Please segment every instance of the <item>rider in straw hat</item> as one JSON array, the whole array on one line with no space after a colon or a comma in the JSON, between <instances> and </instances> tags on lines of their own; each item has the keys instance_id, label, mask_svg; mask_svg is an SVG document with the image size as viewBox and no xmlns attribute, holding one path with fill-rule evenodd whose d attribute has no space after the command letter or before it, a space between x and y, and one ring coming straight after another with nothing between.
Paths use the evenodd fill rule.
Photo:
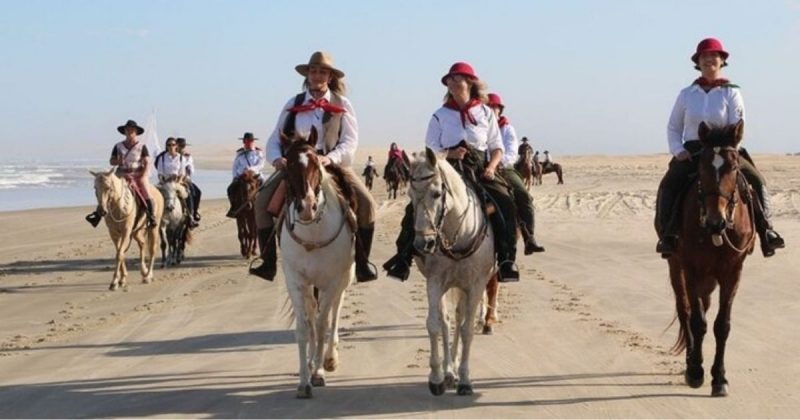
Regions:
<instances>
[{"instance_id":1,"label":"rider in straw hat","mask_svg":"<svg viewBox=\"0 0 800 420\"><path fill-rule=\"evenodd\" d=\"M520 223L520 229L524 242L524 252L526 256L536 252L545 252L544 248L537 243L534 234L534 208L532 198L523 184L521 176L514 167L518 157L518 150L519 146L515 130L508 119L503 114L505 107L500 96L495 93L488 93L488 104L497 116L505 152L502 159L502 167L500 174L511 187Z\"/></svg>"},{"instance_id":2,"label":"rider in straw hat","mask_svg":"<svg viewBox=\"0 0 800 420\"><path fill-rule=\"evenodd\" d=\"M468 63L456 62L440 80L447 88L444 105L435 112L429 122L426 138L426 146L436 152L446 154L448 161L469 178L474 177L480 184L481 189L490 195L499 208L490 217L493 229L499 269L499 282L519 281L519 274L515 264L516 252L515 238L517 225L513 202L507 185L497 173L504 153L503 143L495 113L486 105L485 87ZM402 229L397 240L397 254L384 264L389 276L404 280L409 276L412 260L414 232L414 210L409 203L402 224Z\"/></svg>"},{"instance_id":3,"label":"rider in straw hat","mask_svg":"<svg viewBox=\"0 0 800 420\"><path fill-rule=\"evenodd\" d=\"M256 195L256 220L261 253L262 265L250 269L250 273L271 281L276 273L276 242L273 217L264 211L278 186L285 176L284 171L286 164L284 153L288 145L282 142L281 133L291 140L296 135L307 138L313 126L320 135L316 148L322 164L326 166L333 164L341 166L355 192L357 202L356 267L356 281L363 282L377 279L377 272L369 261L374 231L375 204L367 188L351 168L358 143L358 124L352 104L345 96L344 73L335 66L330 55L323 52L313 52L307 64L296 65L295 69L304 79L304 91L290 98L282 109L275 128L267 141L267 159L277 169Z\"/></svg>"},{"instance_id":4,"label":"rider in straw hat","mask_svg":"<svg viewBox=\"0 0 800 420\"><path fill-rule=\"evenodd\" d=\"M659 185L657 203L656 224L659 236L657 251L667 258L675 251L678 237L678 217L673 206L689 186L689 174L696 171L693 155L699 152L701 147L698 139L698 127L702 121L713 127L723 127L745 119L745 107L739 87L722 77L722 68L726 66L729 54L716 38L707 38L700 42L691 58L695 68L701 72L701 77L680 92L669 119L667 132L669 151L673 156L667 172ZM771 208L765 180L753 164L745 149L741 149L739 162L741 171L755 191L761 206L755 206L756 226L760 237L762 252L765 257L774 255L775 250L784 247L784 241L778 233L773 230L770 218Z\"/></svg>"},{"instance_id":5,"label":"rider in straw hat","mask_svg":"<svg viewBox=\"0 0 800 420\"><path fill-rule=\"evenodd\" d=\"M146 145L138 140L137 136L143 134L145 130L132 120L128 120L125 124L117 127L117 131L125 136L125 140L119 142L113 147L109 163L116 167L116 174L124 179L135 188L137 194L144 200L148 227L154 226L156 222L153 212L153 203L148 192L148 174L150 154ZM86 220L95 228L102 217L100 211L96 211L86 216Z\"/></svg>"}]
</instances>

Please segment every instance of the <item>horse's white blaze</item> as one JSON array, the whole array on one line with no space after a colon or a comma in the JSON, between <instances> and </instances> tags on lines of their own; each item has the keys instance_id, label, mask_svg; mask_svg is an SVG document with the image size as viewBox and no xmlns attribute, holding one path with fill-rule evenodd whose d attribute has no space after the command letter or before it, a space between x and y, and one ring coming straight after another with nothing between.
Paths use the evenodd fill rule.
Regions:
<instances>
[{"instance_id":1,"label":"horse's white blaze","mask_svg":"<svg viewBox=\"0 0 800 420\"><path fill-rule=\"evenodd\" d=\"M308 166L309 161L309 157L307 153L300 153L298 157L298 161L302 164L304 168L307 168Z\"/></svg>"}]
</instances>

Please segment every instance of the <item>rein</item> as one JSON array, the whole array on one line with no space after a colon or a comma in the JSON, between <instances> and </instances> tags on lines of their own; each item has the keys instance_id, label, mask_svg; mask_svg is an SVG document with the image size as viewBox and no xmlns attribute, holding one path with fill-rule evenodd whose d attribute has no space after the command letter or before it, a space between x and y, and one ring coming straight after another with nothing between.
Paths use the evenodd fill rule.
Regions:
<instances>
[{"instance_id":1,"label":"rein","mask_svg":"<svg viewBox=\"0 0 800 420\"><path fill-rule=\"evenodd\" d=\"M341 221L336 231L330 238L320 241L313 241L304 239L298 236L294 231L295 223L305 226L309 226L319 224L327 208L328 199L325 195L325 188L321 188L321 193L325 199L313 219L307 222L297 220L295 213L291 210L296 198L292 198L286 201L284 208L277 225L278 227L282 223L286 223L287 230L291 238L308 252L325 247L333 242L341 233L346 223L347 219L345 212L347 207L345 203L340 202L342 209L342 214ZM320 182L329 182L326 178Z\"/></svg>"},{"instance_id":2,"label":"rein","mask_svg":"<svg viewBox=\"0 0 800 420\"><path fill-rule=\"evenodd\" d=\"M458 241L458 234L460 230L457 230L453 241L448 241L443 231L444 220L448 210L446 197L452 194L452 190L446 182L443 172L439 168L439 175L442 179L443 183L443 192L441 196L441 209L436 218L432 218L430 209L424 205L424 200L414 206L414 211L417 212L420 205L423 204L426 218L433 227L433 231L438 248L444 255L451 259L456 261L464 259L475 253L482 243L487 233L488 227L488 222L484 219L479 233L472 242L468 248L464 250L454 251L453 248ZM473 201L471 195L467 194L468 198L468 202L463 212L458 218L457 226L462 227ZM429 180L436 176L436 173L419 178L411 177L411 182L420 182ZM426 231L417 231L417 233L429 233Z\"/></svg>"}]
</instances>

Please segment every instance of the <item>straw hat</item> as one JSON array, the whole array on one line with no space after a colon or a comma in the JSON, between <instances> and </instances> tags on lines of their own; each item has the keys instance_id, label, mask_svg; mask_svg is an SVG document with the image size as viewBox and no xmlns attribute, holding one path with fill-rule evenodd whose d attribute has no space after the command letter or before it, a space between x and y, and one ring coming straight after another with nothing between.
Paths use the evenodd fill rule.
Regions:
<instances>
[{"instance_id":1,"label":"straw hat","mask_svg":"<svg viewBox=\"0 0 800 420\"><path fill-rule=\"evenodd\" d=\"M310 66L314 65L329 69L337 78L342 78L346 75L341 70L337 69L334 65L332 56L324 52L318 51L312 54L309 60L308 64L300 64L295 67L296 71L303 76L307 77Z\"/></svg>"}]
</instances>

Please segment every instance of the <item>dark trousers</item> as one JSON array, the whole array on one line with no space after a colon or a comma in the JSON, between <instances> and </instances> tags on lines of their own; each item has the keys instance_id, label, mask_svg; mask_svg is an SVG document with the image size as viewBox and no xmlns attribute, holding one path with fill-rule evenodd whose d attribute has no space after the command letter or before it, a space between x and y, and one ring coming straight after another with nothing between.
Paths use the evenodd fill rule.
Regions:
<instances>
[{"instance_id":1,"label":"dark trousers","mask_svg":"<svg viewBox=\"0 0 800 420\"><path fill-rule=\"evenodd\" d=\"M189 182L189 198L192 202L192 207L195 213L199 210L200 200L201 200L202 192L196 184L190 181Z\"/></svg>"},{"instance_id":2,"label":"dark trousers","mask_svg":"<svg viewBox=\"0 0 800 420\"><path fill-rule=\"evenodd\" d=\"M505 168L501 170L502 176L511 188L512 193L517 213L519 223L524 232L532 237L534 232L535 222L534 209L532 196L528 192L518 171L512 168Z\"/></svg>"}]
</instances>

